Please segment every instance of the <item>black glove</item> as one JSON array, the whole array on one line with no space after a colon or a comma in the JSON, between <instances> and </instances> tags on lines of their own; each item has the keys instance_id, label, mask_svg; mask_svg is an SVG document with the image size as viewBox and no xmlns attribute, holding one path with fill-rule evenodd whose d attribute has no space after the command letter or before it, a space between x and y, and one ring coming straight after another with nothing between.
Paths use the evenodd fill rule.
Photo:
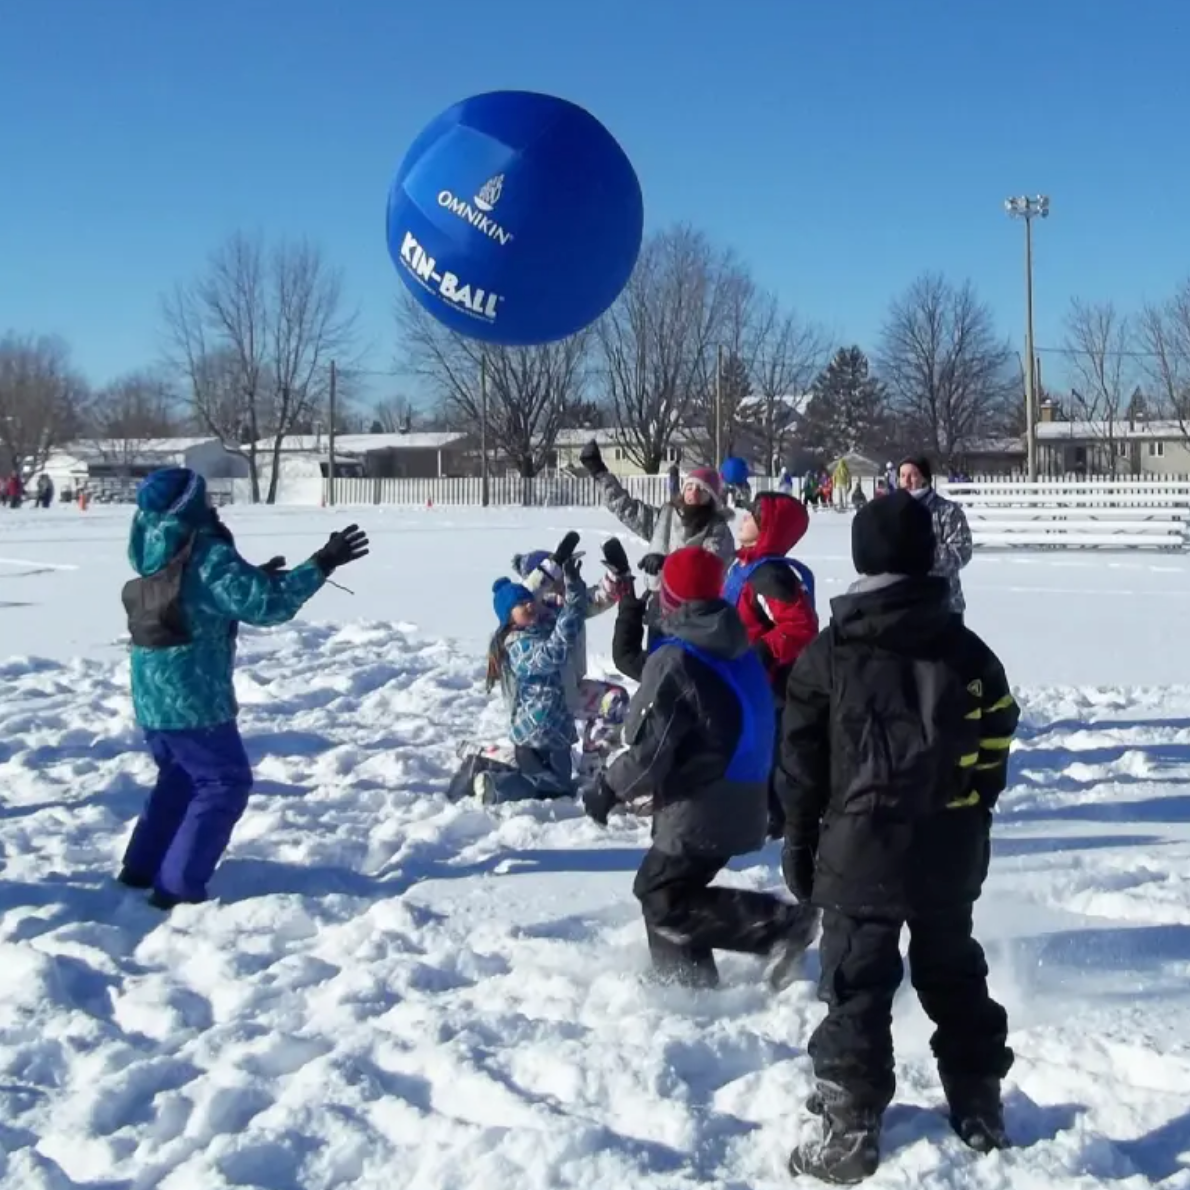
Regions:
<instances>
[{"instance_id":1,"label":"black glove","mask_svg":"<svg viewBox=\"0 0 1190 1190\"><path fill-rule=\"evenodd\" d=\"M605 565L615 578L627 578L631 573L630 565L623 544L615 537L610 537L603 543L602 550L603 561Z\"/></svg>"},{"instance_id":2,"label":"black glove","mask_svg":"<svg viewBox=\"0 0 1190 1190\"><path fill-rule=\"evenodd\" d=\"M562 564L562 570L567 588L582 583L581 566L581 557L573 555L568 557Z\"/></svg>"},{"instance_id":3,"label":"black glove","mask_svg":"<svg viewBox=\"0 0 1190 1190\"><path fill-rule=\"evenodd\" d=\"M552 555L554 561L564 566L567 561L573 554L580 539L580 534L576 531L570 531L561 540Z\"/></svg>"},{"instance_id":4,"label":"black glove","mask_svg":"<svg viewBox=\"0 0 1190 1190\"><path fill-rule=\"evenodd\" d=\"M640 571L649 576L654 577L659 574L665 561L665 555L658 553L651 553L644 556L639 564Z\"/></svg>"},{"instance_id":5,"label":"black glove","mask_svg":"<svg viewBox=\"0 0 1190 1190\"><path fill-rule=\"evenodd\" d=\"M366 535L355 523L345 529L332 534L326 544L313 555L313 560L326 577L338 568L366 556L369 552L369 543Z\"/></svg>"},{"instance_id":6,"label":"black glove","mask_svg":"<svg viewBox=\"0 0 1190 1190\"><path fill-rule=\"evenodd\" d=\"M271 576L279 573L285 569L286 565L286 559L282 556L275 556L259 568Z\"/></svg>"},{"instance_id":7,"label":"black glove","mask_svg":"<svg viewBox=\"0 0 1190 1190\"><path fill-rule=\"evenodd\" d=\"M579 461L593 478L606 472L599 447L596 441L592 439L580 450Z\"/></svg>"},{"instance_id":8,"label":"black glove","mask_svg":"<svg viewBox=\"0 0 1190 1190\"><path fill-rule=\"evenodd\" d=\"M788 888L799 902L809 902L812 896L814 879L815 855L810 847L786 837L783 847L781 864L783 877Z\"/></svg>"},{"instance_id":9,"label":"black glove","mask_svg":"<svg viewBox=\"0 0 1190 1190\"><path fill-rule=\"evenodd\" d=\"M583 793L583 804L586 815L599 824L606 826L610 812L615 808L618 800L602 775L596 784Z\"/></svg>"}]
</instances>

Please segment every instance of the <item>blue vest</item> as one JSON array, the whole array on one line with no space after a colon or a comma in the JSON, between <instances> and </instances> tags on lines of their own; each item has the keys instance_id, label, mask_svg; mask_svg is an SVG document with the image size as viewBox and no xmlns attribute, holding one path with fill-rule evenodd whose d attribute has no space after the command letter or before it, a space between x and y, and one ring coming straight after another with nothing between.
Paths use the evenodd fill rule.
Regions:
<instances>
[{"instance_id":1,"label":"blue vest","mask_svg":"<svg viewBox=\"0 0 1190 1190\"><path fill-rule=\"evenodd\" d=\"M727 780L752 783L767 783L773 766L775 750L775 735L774 726L776 707L768 676L761 661L751 649L741 656L730 660L712 655L683 639L673 636L660 638L650 647L650 653L664 644L676 645L705 664L733 690L741 709L741 729L739 739L725 774Z\"/></svg>"},{"instance_id":2,"label":"blue vest","mask_svg":"<svg viewBox=\"0 0 1190 1190\"><path fill-rule=\"evenodd\" d=\"M762 565L773 564L781 564L793 570L808 595L811 607L815 608L815 581L813 573L808 567L793 558L785 556L767 556L745 564L737 562L732 565L725 580L722 598L734 607L738 605L744 587L755 570Z\"/></svg>"}]
</instances>

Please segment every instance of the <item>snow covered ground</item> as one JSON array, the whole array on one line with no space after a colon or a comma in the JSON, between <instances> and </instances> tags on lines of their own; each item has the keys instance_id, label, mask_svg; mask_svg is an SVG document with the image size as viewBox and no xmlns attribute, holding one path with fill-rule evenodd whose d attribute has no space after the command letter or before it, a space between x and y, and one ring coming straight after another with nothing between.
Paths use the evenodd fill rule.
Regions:
<instances>
[{"instance_id":1,"label":"snow covered ground","mask_svg":"<svg viewBox=\"0 0 1190 1190\"><path fill-rule=\"evenodd\" d=\"M0 513L0 1187L24 1190L408 1189L412 1190L764 1188L790 1185L783 1159L806 1123L800 1104L811 1082L804 1044L821 1011L808 981L774 998L748 959L724 960L725 987L715 994L648 988L635 980L646 959L630 879L647 838L635 822L599 829L570 807L450 807L441 796L458 741L499 724L481 689L482 649L492 623L488 587L515 550L550 545L573 524L591 555L616 523L593 511L230 509L227 517L248 557L307 556L334 526L356 518L373 534L373 557L338 576L356 595L328 588L293 626L241 636L242 725L259 779L252 803L213 887L218 901L163 917L109 879L153 771L130 715L120 602L127 510ZM1190 1187L1190 640L1182 626L1190 597L1190 561L1167 557L1030 555L979 556L966 573L973 623L1003 655L1027 714L998 823L993 875L978 915L997 993L1009 1005L1018 1060L1008 1085L1008 1120L1020 1147L982 1160L964 1149L941 1118L925 1020L909 990L897 1002L898 1090L874 1187ZM818 572L821 601L850 579L846 517L817 517L803 555ZM775 850L737 862L727 878L758 888L779 884ZM592 670L609 665L607 618L592 632Z\"/></svg>"}]
</instances>

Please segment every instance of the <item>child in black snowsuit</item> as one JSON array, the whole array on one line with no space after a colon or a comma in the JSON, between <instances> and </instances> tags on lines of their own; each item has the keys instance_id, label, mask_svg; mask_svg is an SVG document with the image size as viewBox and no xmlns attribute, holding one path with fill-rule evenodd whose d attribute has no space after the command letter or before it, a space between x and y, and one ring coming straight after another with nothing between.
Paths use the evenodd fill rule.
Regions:
<instances>
[{"instance_id":1,"label":"child in black snowsuit","mask_svg":"<svg viewBox=\"0 0 1190 1190\"><path fill-rule=\"evenodd\" d=\"M713 950L724 949L768 957L770 985L780 989L793 980L817 924L814 911L757 891L710 885L732 857L758 850L765 841L769 776L772 762L774 702L764 665L752 650L739 612L720 597L725 571L722 560L698 545L671 552L663 564L659 592L661 634L644 663L640 686L630 703L624 734L627 750L614 760L598 784L583 797L587 814L603 824L617 803L628 803L646 792L653 796L653 839L633 885L642 908L653 965L657 975L693 986L712 987L719 981Z\"/></svg>"},{"instance_id":2,"label":"child in black snowsuit","mask_svg":"<svg viewBox=\"0 0 1190 1190\"><path fill-rule=\"evenodd\" d=\"M890 1010L903 973L898 939L907 924L912 984L936 1029L931 1042L955 1132L978 1152L1006 1146L1000 1084L1012 1065L1005 1010L989 996L985 955L973 936L972 913L988 871L992 809L1007 783L1008 749L1020 716L1001 663L985 643L950 613L945 579L930 577L934 543L930 512L905 491L871 502L854 516L851 551L860 580L832 605L833 621L803 653L791 672L783 721L777 785L787 818L782 868L791 891L823 912L820 995L829 1010L808 1044L817 1086L807 1105L821 1120L821 1133L792 1152L789 1168L831 1182L857 1182L877 1169L882 1115L895 1090Z\"/></svg>"}]
</instances>

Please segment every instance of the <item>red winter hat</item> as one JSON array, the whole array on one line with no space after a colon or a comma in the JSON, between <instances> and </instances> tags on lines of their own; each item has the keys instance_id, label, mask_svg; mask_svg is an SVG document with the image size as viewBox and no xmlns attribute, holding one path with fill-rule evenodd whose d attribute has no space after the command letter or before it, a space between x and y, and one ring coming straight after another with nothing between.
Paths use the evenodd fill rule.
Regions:
<instances>
[{"instance_id":1,"label":"red winter hat","mask_svg":"<svg viewBox=\"0 0 1190 1190\"><path fill-rule=\"evenodd\" d=\"M689 471L686 475L683 482L683 488L692 485L704 491L710 498L713 504L718 505L722 495L722 482L719 473L711 467L698 467Z\"/></svg>"},{"instance_id":2,"label":"red winter hat","mask_svg":"<svg viewBox=\"0 0 1190 1190\"><path fill-rule=\"evenodd\" d=\"M687 601L716 599L721 596L726 570L724 563L718 556L699 546L687 546L668 555L661 570L660 597L663 609L668 613Z\"/></svg>"}]
</instances>

